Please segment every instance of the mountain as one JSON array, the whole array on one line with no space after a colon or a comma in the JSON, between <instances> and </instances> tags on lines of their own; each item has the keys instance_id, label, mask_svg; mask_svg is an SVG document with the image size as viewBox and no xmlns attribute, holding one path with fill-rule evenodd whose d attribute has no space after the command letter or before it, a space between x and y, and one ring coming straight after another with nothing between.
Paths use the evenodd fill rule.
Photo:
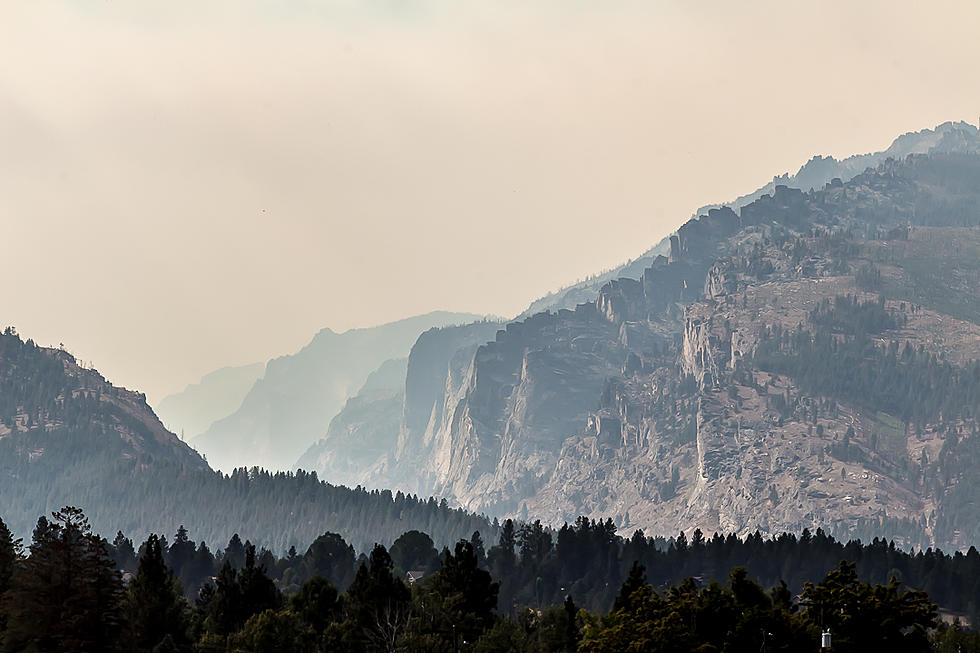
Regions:
<instances>
[{"instance_id":1,"label":"mountain","mask_svg":"<svg viewBox=\"0 0 980 653\"><path fill-rule=\"evenodd\" d=\"M330 421L325 437L314 444L301 456L295 466L299 469L314 470L323 478L335 484L356 487L376 472L375 468L387 458L388 452L393 450L398 432L408 359L387 361L373 373L356 395L348 399L343 409ZM351 434L357 434L352 440Z\"/></svg>"},{"instance_id":2,"label":"mountain","mask_svg":"<svg viewBox=\"0 0 980 653\"><path fill-rule=\"evenodd\" d=\"M261 378L256 381L234 413L214 423L191 443L207 457L213 468L228 471L240 467L260 466L271 469L290 469L303 452L325 432L331 420L342 408L347 399L363 385L371 372L386 360L405 357L420 333L434 326L471 322L481 317L463 313L434 312L371 328L352 329L340 334L324 328L298 353L270 360Z\"/></svg>"},{"instance_id":3,"label":"mountain","mask_svg":"<svg viewBox=\"0 0 980 653\"><path fill-rule=\"evenodd\" d=\"M435 371L406 380L405 403L415 387L448 387L431 411L404 412L398 447L374 479L399 481L408 491L446 496L467 508L501 516L534 515L556 525L579 516L615 516L619 527L663 534L686 530L775 533L823 526L842 536L886 535L919 545L961 546L980 537L976 467L980 460L980 366L980 229L980 140L974 126L952 125L934 130L925 146L920 137L899 139L896 144L929 152L886 160L844 182L837 177L810 193L780 185L736 211L722 207L685 223L670 239L670 256L661 256L637 278L606 282L593 301L513 321L454 368L456 375Z\"/></svg>"},{"instance_id":4,"label":"mountain","mask_svg":"<svg viewBox=\"0 0 980 653\"><path fill-rule=\"evenodd\" d=\"M478 345L490 340L502 325L495 322L480 321L464 325L432 328L421 334L413 346L407 359L402 361L388 361L375 371L356 396L349 399L342 411L331 421L325 437L310 447L296 464L297 468L316 471L320 476L334 483L356 486L398 488L410 490L420 487L417 476L405 477L400 475L415 450L421 451L427 424L437 417L448 396L459 392L458 385ZM395 468L395 460L400 460L402 464ZM423 467L421 460L416 468Z\"/></svg>"},{"instance_id":5,"label":"mountain","mask_svg":"<svg viewBox=\"0 0 980 653\"><path fill-rule=\"evenodd\" d=\"M163 426L146 402L145 395L112 385L95 370L81 367L73 356L64 350L37 346L32 340L23 341L11 327L0 336L0 458L5 488L24 477L39 474L41 469L65 466L75 458L98 454L101 460L133 461L143 468L162 461L191 469L206 469L207 465L197 453Z\"/></svg>"},{"instance_id":6,"label":"mountain","mask_svg":"<svg viewBox=\"0 0 980 653\"><path fill-rule=\"evenodd\" d=\"M163 423L174 432L180 433L188 440L204 432L214 422L231 414L241 406L242 401L256 381L264 375L265 363L255 363L250 365L235 367L226 367L207 374L197 383L188 385L183 391L164 397L156 407L156 411Z\"/></svg>"}]
</instances>

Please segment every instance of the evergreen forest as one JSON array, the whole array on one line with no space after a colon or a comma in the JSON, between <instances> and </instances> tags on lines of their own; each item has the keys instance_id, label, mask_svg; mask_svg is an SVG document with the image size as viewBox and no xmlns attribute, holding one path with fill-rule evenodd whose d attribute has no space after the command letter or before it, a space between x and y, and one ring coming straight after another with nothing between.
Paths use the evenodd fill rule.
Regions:
<instances>
[{"instance_id":1,"label":"evergreen forest","mask_svg":"<svg viewBox=\"0 0 980 653\"><path fill-rule=\"evenodd\" d=\"M980 651L980 634L965 625L976 622L980 583L980 555L975 548L950 555L938 550L905 551L883 540L839 542L821 531L767 538L680 533L672 538L619 537L612 523L580 519L554 532L537 523L503 522L496 541L489 546L478 531L439 552L429 535L414 529L401 534L389 547L379 544L359 553L337 533L322 533L302 552L292 548L281 558L235 534L223 549L194 541L182 526L171 538L153 533L138 545L119 531L111 543L93 531L81 508L66 507L38 520L30 542L24 545L0 520L0 651L278 652L307 651L817 651L824 634L832 639L832 651L863 651L875 644L888 644L897 651Z\"/></svg>"}]
</instances>

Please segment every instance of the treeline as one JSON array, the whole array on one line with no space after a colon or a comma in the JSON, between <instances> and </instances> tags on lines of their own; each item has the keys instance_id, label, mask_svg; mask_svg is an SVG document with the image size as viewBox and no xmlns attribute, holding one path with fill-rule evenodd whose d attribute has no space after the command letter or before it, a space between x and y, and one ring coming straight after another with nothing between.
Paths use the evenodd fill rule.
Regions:
<instances>
[{"instance_id":1,"label":"treeline","mask_svg":"<svg viewBox=\"0 0 980 653\"><path fill-rule=\"evenodd\" d=\"M911 587L927 591L938 604L973 621L980 620L980 555L975 548L949 555L935 548L908 552L885 540L875 539L866 544L856 540L845 543L819 530L768 538L755 534L741 538L734 535L705 537L700 531L668 538L646 536L639 530L627 539L618 535L611 520L597 521L582 518L557 530L546 529L539 521L522 523L506 520L494 545L489 547L478 530L466 539L478 560L499 582L499 611L515 614L518 607L558 604L570 593L579 605L600 613L612 607L619 585L626 580L634 561L644 565L650 582L660 590L694 576L701 581L724 580L730 568L741 567L766 587L785 582L794 594L801 592L807 580L822 577L843 560L854 564L861 580L882 584L894 577ZM305 550L291 549L280 557L260 546L255 551L256 560L283 591L291 594L312 577L321 576L342 591L352 582L364 557L339 534L328 532L317 537ZM182 526L169 543L166 537L158 538L166 564L180 581L190 599L227 563L234 569L241 569L252 544L235 534L224 548L212 551L204 541L195 543ZM430 575L440 568L440 554L431 537L418 530L406 531L388 547L396 573L403 578L409 571ZM123 533L118 533L107 548L118 569L133 572L141 552Z\"/></svg>"},{"instance_id":2,"label":"treeline","mask_svg":"<svg viewBox=\"0 0 980 653\"><path fill-rule=\"evenodd\" d=\"M160 461L122 459L119 437L105 438L105 448L94 450L83 431L68 432L15 434L0 439L0 478L13 479L0 494L0 512L19 536L27 537L37 516L69 503L85 505L94 529L108 534L120 530L141 538L150 532L174 532L181 523L197 537L212 542L227 542L241 524L249 524L249 534L254 542L282 554L292 546L304 547L325 530L341 532L361 551L377 542L390 543L400 534L415 527L427 531L440 545L452 543L478 530L495 538L498 527L486 517L448 506L445 501L396 492L334 486L319 479L315 473L236 469L230 476L208 470L193 470ZM27 437L32 448L44 448L45 454L35 459L15 453L18 447L27 446Z\"/></svg>"},{"instance_id":3,"label":"treeline","mask_svg":"<svg viewBox=\"0 0 980 653\"><path fill-rule=\"evenodd\" d=\"M292 550L280 559L235 537L224 550L212 555L203 542L195 548L182 528L171 543L153 534L136 550L121 533L112 544L93 533L81 509L66 507L39 521L26 552L0 520L0 651L278 652L305 651L568 651L815 650L822 631L830 630L835 651L863 651L873 644L888 644L900 651L980 651L977 632L940 626L932 599L912 578L922 580L951 602L974 602L980 573L980 557L975 549L950 557L934 550L911 555L882 542L841 544L821 533L771 539L734 537L649 539L638 533L628 540L617 537L610 522L580 520L553 535L538 524L503 524L500 540L486 551L478 533L438 553L428 535L410 530L388 547L378 545L360 556L336 534L324 533L301 555ZM200 588L189 592L184 584L192 570ZM558 594L549 586L568 572Z\"/></svg>"}]
</instances>

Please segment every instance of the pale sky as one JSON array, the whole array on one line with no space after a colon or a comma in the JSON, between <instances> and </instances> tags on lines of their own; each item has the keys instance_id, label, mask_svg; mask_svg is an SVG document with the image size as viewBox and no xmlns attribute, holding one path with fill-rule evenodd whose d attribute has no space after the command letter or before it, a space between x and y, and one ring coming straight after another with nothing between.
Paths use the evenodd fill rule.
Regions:
<instances>
[{"instance_id":1,"label":"pale sky","mask_svg":"<svg viewBox=\"0 0 980 653\"><path fill-rule=\"evenodd\" d=\"M640 254L682 223L699 205L731 199L799 166L814 154L847 155L884 149L896 135L951 120L977 121L980 110L980 2L719 2L464 0L187 0L0 0L0 322L45 345L60 342L117 384L146 391L152 403L219 367L253 362L299 349L318 329L368 326L436 309L514 315L539 295Z\"/></svg>"}]
</instances>

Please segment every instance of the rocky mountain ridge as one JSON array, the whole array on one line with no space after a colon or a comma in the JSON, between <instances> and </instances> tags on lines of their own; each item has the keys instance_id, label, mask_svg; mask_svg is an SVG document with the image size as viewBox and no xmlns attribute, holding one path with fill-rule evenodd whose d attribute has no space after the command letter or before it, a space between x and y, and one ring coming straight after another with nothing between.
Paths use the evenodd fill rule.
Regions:
<instances>
[{"instance_id":1,"label":"rocky mountain ridge","mask_svg":"<svg viewBox=\"0 0 980 653\"><path fill-rule=\"evenodd\" d=\"M962 519L977 521L962 500L976 478L954 460L975 460L977 397L966 394L955 418L950 414L896 415L885 394L863 403L839 391L846 369L814 382L795 357L817 356L815 345L837 337L839 347L864 346L868 357L854 367L873 380L893 341L913 351L891 372L921 396L930 396L908 372L967 380L978 356L977 237L980 173L976 128L943 131L931 154L890 159L846 182L836 178L811 193L779 185L738 211L716 208L682 226L670 239L670 255L656 258L639 278L606 282L594 301L509 323L462 364L424 427L401 428L396 454L386 463L384 482L415 492L442 494L471 509L504 516L536 515L556 524L576 517L616 515L619 526L663 533L694 529L745 532L831 527L842 535L886 534L913 543L954 545L967 541ZM894 321L875 333L834 333L812 313L822 301L859 315L878 307ZM781 337L797 328L810 334L797 348L772 349L776 326Z\"/></svg>"},{"instance_id":2,"label":"rocky mountain ridge","mask_svg":"<svg viewBox=\"0 0 980 653\"><path fill-rule=\"evenodd\" d=\"M831 156L815 155L793 175L786 173L775 176L772 181L749 193L724 204L705 205L696 210L692 218L707 214L711 209L727 207L737 211L746 205L774 191L779 185L806 190L819 189L836 177L845 182L890 158L899 159L908 155L935 152L966 151L975 146L977 127L962 121L955 122L949 121L931 129L909 132L898 137L884 151L853 155L840 160ZM563 308L573 309L576 305L593 300L602 286L611 281L625 278L638 279L657 257L669 253L669 237L637 257L621 265L560 289L536 300L515 319L520 320L543 311L556 311Z\"/></svg>"}]
</instances>

